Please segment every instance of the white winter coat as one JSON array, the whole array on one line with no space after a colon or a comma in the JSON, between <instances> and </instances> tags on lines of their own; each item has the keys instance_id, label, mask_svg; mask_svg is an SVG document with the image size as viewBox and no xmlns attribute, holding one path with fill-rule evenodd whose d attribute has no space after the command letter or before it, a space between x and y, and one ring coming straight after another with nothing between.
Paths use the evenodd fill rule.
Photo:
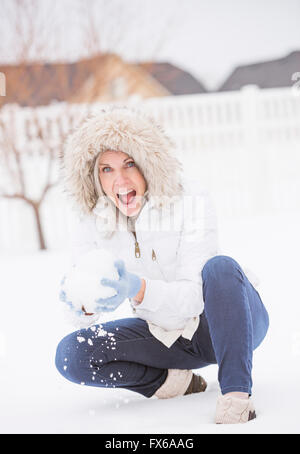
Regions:
<instances>
[{"instance_id":1,"label":"white winter coat","mask_svg":"<svg viewBox=\"0 0 300 454\"><path fill-rule=\"evenodd\" d=\"M164 343L169 346L182 334L187 338L191 338L197 328L199 321L199 316L204 308L201 271L206 261L210 258L218 254L217 223L213 204L209 194L190 184L187 188L184 195L175 203L173 213L177 212L175 216L171 218L169 209L164 211L163 218L159 218L159 210L151 205L151 202L146 202L135 223L136 239L132 231L127 230L115 232L111 238L105 238L101 230L97 230L97 215L83 217L73 234L73 241L72 260L74 264L79 256L95 248L102 248L110 250L116 257L124 260L128 271L136 274L145 279L146 283L146 289L142 303L136 306L132 300L133 310L136 316L148 322L150 331ZM140 257L136 257L135 250L136 240L139 245ZM174 219L173 228L169 229L170 219ZM151 230L149 230L148 222L151 217ZM197 215L193 220L192 214ZM95 212L99 212L96 205Z\"/></svg>"}]
</instances>

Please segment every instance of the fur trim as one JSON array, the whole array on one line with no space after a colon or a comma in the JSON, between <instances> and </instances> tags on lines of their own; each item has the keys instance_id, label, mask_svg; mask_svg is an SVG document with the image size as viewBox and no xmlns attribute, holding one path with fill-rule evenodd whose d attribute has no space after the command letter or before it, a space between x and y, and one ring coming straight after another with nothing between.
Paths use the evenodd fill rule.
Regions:
<instances>
[{"instance_id":1,"label":"fur trim","mask_svg":"<svg viewBox=\"0 0 300 454\"><path fill-rule=\"evenodd\" d=\"M131 156L143 174L147 184L149 198L155 197L155 205L160 198L178 196L182 194L183 188L181 181L182 165L173 153L174 145L166 135L161 127L156 124L153 118L147 116L143 113L126 107L113 106L105 110L101 110L88 119L68 138L63 152L60 156L62 177L64 189L71 198L75 201L75 205L85 214L91 214L99 198L104 195L101 186L96 188L94 173L94 166L99 153L109 149L124 152Z\"/></svg>"}]
</instances>

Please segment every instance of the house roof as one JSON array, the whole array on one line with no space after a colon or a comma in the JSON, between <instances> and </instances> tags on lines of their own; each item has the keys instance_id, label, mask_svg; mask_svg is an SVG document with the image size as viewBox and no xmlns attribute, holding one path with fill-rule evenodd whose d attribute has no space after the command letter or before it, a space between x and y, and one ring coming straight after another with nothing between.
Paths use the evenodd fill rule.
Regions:
<instances>
[{"instance_id":1,"label":"house roof","mask_svg":"<svg viewBox=\"0 0 300 454\"><path fill-rule=\"evenodd\" d=\"M165 62L160 63L152 62L142 63L139 65L143 68L164 86L172 95L179 95L196 94L203 93L207 92L207 91L203 84L194 77L189 73L169 63Z\"/></svg>"},{"instance_id":2,"label":"house roof","mask_svg":"<svg viewBox=\"0 0 300 454\"><path fill-rule=\"evenodd\" d=\"M68 99L72 102L94 102L98 101L107 102L125 100L130 96L137 95L142 98L167 96L171 94L165 87L145 70L138 65L125 62L120 56L113 54L106 54L105 59L102 60L100 65L91 73L82 86L75 94Z\"/></svg>"},{"instance_id":3,"label":"house roof","mask_svg":"<svg viewBox=\"0 0 300 454\"><path fill-rule=\"evenodd\" d=\"M124 75L128 83L128 94L134 94L136 88L141 97L157 96L180 95L207 92L202 84L187 72L168 63L151 63L137 64L124 62L121 58L113 54L105 54L71 63L38 63L14 65L0 65L0 71L6 75L6 97L0 97L0 106L7 103L14 103L24 106L32 106L47 105L53 101L89 102L97 100L110 101L103 94L108 82L116 78Z\"/></svg>"},{"instance_id":4,"label":"house roof","mask_svg":"<svg viewBox=\"0 0 300 454\"><path fill-rule=\"evenodd\" d=\"M234 70L217 91L223 91L238 90L246 85L254 84L261 88L291 87L295 83L292 79L292 75L297 72L300 72L300 51L295 51L283 58L247 65L239 66Z\"/></svg>"},{"instance_id":5,"label":"house roof","mask_svg":"<svg viewBox=\"0 0 300 454\"><path fill-rule=\"evenodd\" d=\"M4 73L6 78L6 96L0 99L0 105L6 103L16 103L22 106L33 106L46 105L50 103L54 100L61 101L67 100L72 94L78 90L93 71L102 63L104 56L101 56L84 60L74 63L37 63L29 64L0 66L0 71Z\"/></svg>"}]
</instances>

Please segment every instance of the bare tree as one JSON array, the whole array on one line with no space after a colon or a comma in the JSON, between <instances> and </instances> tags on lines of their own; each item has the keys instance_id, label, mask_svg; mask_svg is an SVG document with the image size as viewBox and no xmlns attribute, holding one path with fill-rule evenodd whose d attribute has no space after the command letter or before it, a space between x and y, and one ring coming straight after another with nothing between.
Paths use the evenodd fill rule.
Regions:
<instances>
[{"instance_id":1,"label":"bare tree","mask_svg":"<svg viewBox=\"0 0 300 454\"><path fill-rule=\"evenodd\" d=\"M59 172L57 161L62 152L67 135L81 124L90 113L92 106L85 106L81 109L77 108L73 110L67 103L62 109L57 109L55 115L50 116L42 112L41 108L30 109L34 112L24 118L24 109L17 106L8 106L2 110L0 117L0 167L2 171L0 187L0 197L15 200L21 200L31 207L35 217L39 246L40 250L47 249L41 219L41 207L48 193L59 181ZM39 156L40 160L38 167L38 175L35 175L35 183L37 179L38 188L33 196L28 169Z\"/></svg>"},{"instance_id":2,"label":"bare tree","mask_svg":"<svg viewBox=\"0 0 300 454\"><path fill-rule=\"evenodd\" d=\"M42 227L40 212L40 208L48 191L58 182L53 177L54 164L58 151L57 147L53 146L49 133L53 126L50 120L47 121L46 128L42 127L40 119L36 113L31 118L26 120L24 124L24 131L17 130L17 119L18 111L23 110L13 106L6 110L6 115L0 118L0 161L3 172L5 176L2 180L0 188L0 196L9 199L22 200L32 208L35 218L40 249L46 249L45 240ZM44 180L40 182L40 194L34 198L30 195L30 182L27 181L26 174L26 167L30 159L34 159L34 157L37 153L44 156L44 165L46 168L46 176ZM24 133L24 137L20 141L20 134ZM35 129L35 136L33 139L32 132ZM60 140L63 141L64 137L61 135ZM59 118L55 120L58 122Z\"/></svg>"},{"instance_id":3,"label":"bare tree","mask_svg":"<svg viewBox=\"0 0 300 454\"><path fill-rule=\"evenodd\" d=\"M66 104L61 104L52 110L51 115L49 109L42 108L24 109L16 105L6 106L0 110L0 197L13 200L21 200L32 208L36 224L39 247L42 250L47 248L41 218L41 207L49 191L59 183L60 174L58 163L58 157L62 155L67 136L84 122L91 114L96 106L92 104L79 106ZM36 190L32 191L32 181L35 185ZM39 157L39 163L35 164ZM30 167L35 168L30 171Z\"/></svg>"},{"instance_id":4,"label":"bare tree","mask_svg":"<svg viewBox=\"0 0 300 454\"><path fill-rule=\"evenodd\" d=\"M134 54L136 61L143 60L145 53L145 48L148 55L147 60L155 59L162 51L172 38L172 35L177 32L183 17L178 12L182 10L182 2L179 0L173 0L173 5L171 9L164 9L163 2L156 0L156 7L152 0L126 0L77 0L76 4L80 23L82 50L84 55L99 55L108 52L116 53L121 56L126 60L128 54Z\"/></svg>"},{"instance_id":5,"label":"bare tree","mask_svg":"<svg viewBox=\"0 0 300 454\"><path fill-rule=\"evenodd\" d=\"M72 119L68 107L55 118L42 118L39 108L27 110L27 119L23 119L24 111L16 105L6 104L0 111L0 168L1 172L0 191L0 197L12 200L21 200L32 208L36 225L39 245L40 249L47 249L41 219L41 207L50 189L58 183L57 172L58 168L57 159L65 140L66 135L72 127ZM10 72L8 67L7 78L7 96L2 99L2 105L14 97L11 87L18 90L18 102L22 105L34 105L36 98L42 95L47 98L47 89L51 90L54 74L49 74L49 80L44 72L44 62L50 54L54 43L58 44L61 31L49 3L38 0L1 0L1 19L0 36L8 38L0 40L0 56L6 58L8 47L18 68ZM42 158L38 162L39 169L38 174L43 174L43 179L39 183L39 193L32 195L29 167L36 161L38 157ZM58 79L63 93L67 86L69 75L64 67L61 67ZM49 40L49 33L52 25L53 34ZM41 89L41 74L44 75ZM63 125L63 120L68 126ZM35 64L29 65L30 61Z\"/></svg>"},{"instance_id":6,"label":"bare tree","mask_svg":"<svg viewBox=\"0 0 300 454\"><path fill-rule=\"evenodd\" d=\"M49 51L54 48L58 43L58 38L57 34L58 22L56 14L55 2L51 3L37 0L1 0L0 55L2 60L6 60L20 65L29 63L29 61L42 62L49 57ZM50 34L52 28L56 33Z\"/></svg>"}]
</instances>

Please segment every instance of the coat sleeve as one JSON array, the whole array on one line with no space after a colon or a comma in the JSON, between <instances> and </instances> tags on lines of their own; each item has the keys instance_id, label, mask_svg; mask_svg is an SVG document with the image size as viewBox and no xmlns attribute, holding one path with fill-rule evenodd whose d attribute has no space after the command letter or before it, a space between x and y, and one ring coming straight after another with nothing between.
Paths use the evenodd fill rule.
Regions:
<instances>
[{"instance_id":1,"label":"coat sleeve","mask_svg":"<svg viewBox=\"0 0 300 454\"><path fill-rule=\"evenodd\" d=\"M146 287L143 302L135 307L136 315L155 323L159 320L161 325L162 319L166 321L163 327L169 329L168 319L172 324L172 317L186 319L200 315L204 309L204 305L202 291L202 277L201 273L204 265L208 259L218 254L218 243L217 220L214 204L209 193L205 192L197 196L197 212L195 220L190 219L185 219L184 225L182 230L180 243L177 254L176 271L176 281L168 282L161 280L152 280L145 277Z\"/></svg>"},{"instance_id":2,"label":"coat sleeve","mask_svg":"<svg viewBox=\"0 0 300 454\"><path fill-rule=\"evenodd\" d=\"M75 219L70 232L69 245L71 265L74 265L80 256L88 252L96 247L95 226L95 220L91 217L80 217L82 218ZM87 328L96 323L99 318L100 314L95 314L91 316L85 315L83 311L77 310L74 308L72 302L68 300L68 296L65 292L64 287L64 282L68 272L67 270L61 281L59 298L62 304L62 313L66 321L73 326L79 329L82 328Z\"/></svg>"},{"instance_id":3,"label":"coat sleeve","mask_svg":"<svg viewBox=\"0 0 300 454\"><path fill-rule=\"evenodd\" d=\"M70 251L70 256L72 264L76 263L77 259L82 255L88 252L93 249L97 246L95 221L93 217L81 217L75 221L70 233L69 247Z\"/></svg>"}]
</instances>

